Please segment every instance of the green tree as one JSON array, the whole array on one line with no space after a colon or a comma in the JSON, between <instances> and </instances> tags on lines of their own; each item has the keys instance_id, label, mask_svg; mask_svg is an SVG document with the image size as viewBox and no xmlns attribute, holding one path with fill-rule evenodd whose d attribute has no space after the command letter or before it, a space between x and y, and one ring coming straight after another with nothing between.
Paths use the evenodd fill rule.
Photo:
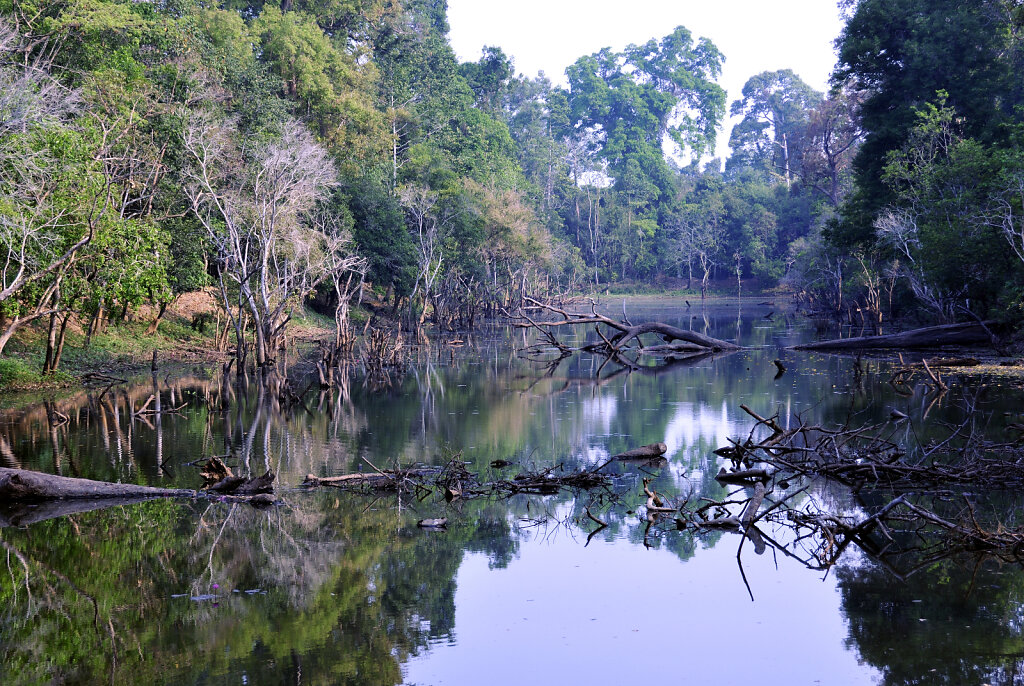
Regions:
<instances>
[{"instance_id":1,"label":"green tree","mask_svg":"<svg viewBox=\"0 0 1024 686\"><path fill-rule=\"evenodd\" d=\"M743 119L732 130L730 144L734 151L728 163L756 168L781 179L788 189L792 184L793 178L799 174L807 145L807 128L809 113L822 101L822 96L799 78L791 69L763 72L751 77L743 87L742 98L733 102L730 110L733 115L743 115Z\"/></svg>"},{"instance_id":2,"label":"green tree","mask_svg":"<svg viewBox=\"0 0 1024 686\"><path fill-rule=\"evenodd\" d=\"M1014 109L1024 103L1024 86L1020 78L1023 54L1020 42L1021 15L1017 3L989 0L966 3L949 0L863 0L855 4L849 20L838 39L839 59L833 78L835 85L846 85L869 94L859 109L865 138L854 164L856 190L843 210L843 221L829 231L830 238L843 246L873 241L873 220L880 209L894 200L894 189L882 181L888 152L905 148L918 121L916 111L932 101L939 90L948 93L948 103L963 119L963 135L986 145L1006 140L1004 125L1019 118Z\"/></svg>"}]
</instances>

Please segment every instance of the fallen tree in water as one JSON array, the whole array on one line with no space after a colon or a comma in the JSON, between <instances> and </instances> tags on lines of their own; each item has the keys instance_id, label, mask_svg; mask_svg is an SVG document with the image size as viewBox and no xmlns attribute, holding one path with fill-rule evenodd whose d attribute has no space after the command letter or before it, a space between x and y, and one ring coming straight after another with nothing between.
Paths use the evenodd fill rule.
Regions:
<instances>
[{"instance_id":1,"label":"fallen tree in water","mask_svg":"<svg viewBox=\"0 0 1024 686\"><path fill-rule=\"evenodd\" d=\"M648 322L634 325L624 316L620 322L598 313L592 300L590 313L570 312L562 308L526 297L522 308L515 314L506 313L516 327L535 329L545 342L527 348L524 352L530 356L556 351L564 357L581 351L598 354L629 368L639 368L637 362L624 354L636 344L637 353L675 359L687 356L702 356L711 353L739 350L741 346L693 331L658 322ZM556 328L594 324L599 340L586 343L581 346L570 346L554 334ZM658 345L644 346L641 336L652 335L660 337L663 343ZM560 319L549 321L538 321L533 313L557 315Z\"/></svg>"},{"instance_id":2,"label":"fallen tree in water","mask_svg":"<svg viewBox=\"0 0 1024 686\"><path fill-rule=\"evenodd\" d=\"M488 496L506 497L526 493L545 495L555 494L564 489L577 489L584 490L608 486L611 478L600 472L611 460L590 469L568 472L558 465L536 471L524 470L510 479L482 481L468 470L460 455L456 455L443 467L420 467L380 469L365 460L374 471L326 477L318 477L309 473L301 486L308 488L329 487L375 493L409 492L424 497L432 493L440 493L447 500Z\"/></svg>"},{"instance_id":3,"label":"fallen tree in water","mask_svg":"<svg viewBox=\"0 0 1024 686\"><path fill-rule=\"evenodd\" d=\"M0 502L9 503L44 501L92 500L105 500L146 499L160 497L172 497L195 498L207 493L215 493L222 496L247 497L270 492L275 477L272 471L258 477L237 477L228 470L223 477L211 482L205 490L153 487L134 484L116 483L69 477L22 469L0 467Z\"/></svg>"},{"instance_id":4,"label":"fallen tree in water","mask_svg":"<svg viewBox=\"0 0 1024 686\"><path fill-rule=\"evenodd\" d=\"M989 345L994 341L990 327L996 323L989 321L942 325L921 328L894 334L855 337L814 342L792 346L798 350L847 351L874 349L908 349L931 348L946 346L962 346Z\"/></svg>"},{"instance_id":5,"label":"fallen tree in water","mask_svg":"<svg viewBox=\"0 0 1024 686\"><path fill-rule=\"evenodd\" d=\"M120 483L103 482L86 479L66 477L27 470L0 467L0 499L8 502L40 500L166 497L194 497L197 492L187 489L170 489Z\"/></svg>"},{"instance_id":6,"label":"fallen tree in water","mask_svg":"<svg viewBox=\"0 0 1024 686\"><path fill-rule=\"evenodd\" d=\"M979 490L1015 491L1024 486L1024 445L1019 442L997 443L980 439L972 424L972 413L943 440L909 449L891 439L897 429L893 423L831 428L801 424L784 429L776 417L763 417L744 406L741 408L757 421L748 436L714 452L732 462L732 470L722 470L716 477L720 482L741 486L722 501L703 498L697 504L682 508L674 524L679 529L733 530L752 540L759 555L768 546L817 570L828 570L851 544L859 548L901 578L941 558L963 553L991 555L1005 561L1024 562L1024 527L1015 527L1002 520L990 526L982 522L976 502ZM807 478L848 485L863 512L835 511L818 498L797 499L813 485L814 480L797 489L791 484ZM921 566L901 571L887 561L890 556L905 555L911 549L919 549ZM789 543L777 542L757 526L764 523L792 533ZM910 546L896 545L896 535L904 535Z\"/></svg>"}]
</instances>

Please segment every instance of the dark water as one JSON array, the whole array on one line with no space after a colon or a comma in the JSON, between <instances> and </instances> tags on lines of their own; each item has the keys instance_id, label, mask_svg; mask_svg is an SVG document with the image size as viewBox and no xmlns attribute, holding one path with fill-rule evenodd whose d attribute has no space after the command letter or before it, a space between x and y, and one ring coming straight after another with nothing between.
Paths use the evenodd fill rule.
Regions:
<instances>
[{"instance_id":1,"label":"dark water","mask_svg":"<svg viewBox=\"0 0 1024 686\"><path fill-rule=\"evenodd\" d=\"M0 508L0 684L91 683L499 684L548 683L1024 684L1024 577L1018 567L971 559L917 560L892 569L853 549L826 573L779 554L743 549L742 560L753 603L737 565L738 535L647 528L641 478L669 497L722 499L730 492L713 479L721 463L710 451L750 432L752 423L740 404L790 423L883 422L894 408L912 417L895 437L912 443L959 421L977 383L951 376L951 393L900 395L887 383L894 360L863 360L864 375L854 377L854 358L797 353L782 348L816 335L810 325L773 306L727 304L703 309L664 301L629 304L633 321L656 318L742 343L747 350L689 364L625 373L584 355L551 368L525 361L514 352L532 340L524 332L497 328L464 336L465 346L421 351L416 365L389 390L354 381L339 392L305 395L303 405L282 410L257 384L237 385L204 375L156 381L161 408L180 407L179 414L134 415L155 392L152 384L89 391L4 414L0 424L0 464L92 478L195 488L200 482L193 460L223 454L239 473L278 472L281 506L265 510L218 501L154 501L50 518L45 508ZM459 454L483 482L560 464L571 471L598 465L618 451L656 441L667 443L669 462L661 467L612 463L613 492L454 501L297 489L307 473L322 476L416 463L442 464ZM977 403L991 432L1020 417L1021 391L994 381ZM799 497L852 515L871 506L836 486L814 483ZM447 531L419 530L417 519L447 516ZM592 539L586 508L610 524ZM1017 506L1002 509L1000 519L1013 524ZM776 357L790 370L774 380ZM503 470L489 466L497 458L514 464Z\"/></svg>"}]
</instances>

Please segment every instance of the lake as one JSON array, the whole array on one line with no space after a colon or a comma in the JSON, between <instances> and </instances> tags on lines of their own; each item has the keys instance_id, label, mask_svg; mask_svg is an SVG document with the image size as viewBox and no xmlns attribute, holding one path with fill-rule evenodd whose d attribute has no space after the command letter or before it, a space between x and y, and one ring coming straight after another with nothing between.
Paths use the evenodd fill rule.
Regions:
<instances>
[{"instance_id":1,"label":"lake","mask_svg":"<svg viewBox=\"0 0 1024 686\"><path fill-rule=\"evenodd\" d=\"M149 501L50 517L45 507L1 505L0 683L485 684L559 683L1024 684L1024 576L1019 565L969 555L930 559L914 553L877 558L852 547L829 569L816 569L772 546L762 551L733 531L679 530L669 518L649 527L642 480L673 502L727 499L738 490L713 478L725 462L711 451L748 435L755 424L741 404L786 426L885 423L895 409L910 419L886 430L909 447L940 437L974 404L982 431L996 436L1019 417L1024 393L1014 384L988 379L948 373L949 392L940 396L916 382L908 393L889 384L897 355L866 359L791 351L787 347L823 335L785 306L630 299L627 313L634 322L655 319L738 343L743 351L632 372L589 355L537 362L516 353L536 340L530 332L493 324L417 351L410 368L387 384L364 379L357 371L344 388L324 393L312 390L286 408L258 384L197 369L191 374L87 390L3 412L0 422L0 465L111 481L199 488L198 461L218 454L241 475L276 471L280 504L267 509L215 499ZM564 473L592 469L620 451L660 441L669 447L663 463L612 462L602 469L613 478L605 489L447 501L435 493L356 493L327 488L301 490L305 475L325 476L462 459L482 483L560 465ZM818 480L805 480L796 501L863 518L876 505L870 496ZM972 494L998 522L1019 526L1020 503L1014 493ZM768 524L764 533L789 550L801 549L791 530ZM140 414L152 395L175 413ZM447 517L444 531L418 528L419 519ZM789 369L776 379L775 358ZM621 314L621 300L606 310Z\"/></svg>"}]
</instances>

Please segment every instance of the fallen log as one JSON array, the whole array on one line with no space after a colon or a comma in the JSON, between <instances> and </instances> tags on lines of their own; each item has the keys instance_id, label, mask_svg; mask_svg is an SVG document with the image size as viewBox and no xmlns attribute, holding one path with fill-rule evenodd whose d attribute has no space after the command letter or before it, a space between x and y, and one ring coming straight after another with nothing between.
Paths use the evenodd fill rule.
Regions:
<instances>
[{"instance_id":1,"label":"fallen log","mask_svg":"<svg viewBox=\"0 0 1024 686\"><path fill-rule=\"evenodd\" d=\"M305 487L330 486L340 488L363 486L377 487L394 485L406 478L420 478L436 474L438 470L434 468L423 468L421 469L398 470L394 471L386 470L373 473L355 473L329 477L318 477L312 474L307 474L304 481L301 485Z\"/></svg>"},{"instance_id":2,"label":"fallen log","mask_svg":"<svg viewBox=\"0 0 1024 686\"><path fill-rule=\"evenodd\" d=\"M965 346L990 344L992 340L988 327L995 325L991 320L987 322L974 322L926 327L889 335L856 337L843 339L835 339L797 345L793 349L833 351L872 349L903 349L930 348L951 345Z\"/></svg>"},{"instance_id":3,"label":"fallen log","mask_svg":"<svg viewBox=\"0 0 1024 686\"><path fill-rule=\"evenodd\" d=\"M693 331L681 329L677 327L658 322L649 322L629 327L617 326L622 333L612 338L611 342L617 349L621 349L624 344L641 335L651 333L659 335L668 343L675 341L681 341L693 344L712 351L729 350L738 350L741 346L726 341L718 339Z\"/></svg>"},{"instance_id":4,"label":"fallen log","mask_svg":"<svg viewBox=\"0 0 1024 686\"><path fill-rule=\"evenodd\" d=\"M723 467L714 479L724 483L741 485L748 484L755 481L760 482L768 480L769 476L768 472L764 469L751 469L732 472L727 472Z\"/></svg>"},{"instance_id":5,"label":"fallen log","mask_svg":"<svg viewBox=\"0 0 1024 686\"><path fill-rule=\"evenodd\" d=\"M660 442L647 445L633 449L614 455L612 459L621 460L642 460L662 456L667 451L667 447L665 443Z\"/></svg>"},{"instance_id":6,"label":"fallen log","mask_svg":"<svg viewBox=\"0 0 1024 686\"><path fill-rule=\"evenodd\" d=\"M170 489L129 484L105 482L60 476L27 470L0 467L0 499L10 502L38 500L114 498L183 497L195 497L197 492L187 489Z\"/></svg>"},{"instance_id":7,"label":"fallen log","mask_svg":"<svg viewBox=\"0 0 1024 686\"><path fill-rule=\"evenodd\" d=\"M764 483L758 482L755 487L755 491L753 496L748 502L744 508L739 518L744 527L749 527L755 519L758 511L765 496L766 490Z\"/></svg>"},{"instance_id":8,"label":"fallen log","mask_svg":"<svg viewBox=\"0 0 1024 686\"><path fill-rule=\"evenodd\" d=\"M229 476L209 486L208 490L223 494L240 495L253 495L272 491L275 475L271 470L261 476L249 478L236 476Z\"/></svg>"},{"instance_id":9,"label":"fallen log","mask_svg":"<svg viewBox=\"0 0 1024 686\"><path fill-rule=\"evenodd\" d=\"M699 350L709 352L739 350L742 346L699 333L659 322L649 322L636 325L626 322L614 320L596 311L596 303L592 303L591 313L568 312L564 309L526 297L526 305L517 316L507 313L516 327L537 329L548 344L564 354L582 351L616 355L625 349L626 344L646 334L659 335L666 344L681 346L673 352L695 352ZM563 326L576 326L586 324L604 325L615 332L608 337L597 328L601 341L587 344L579 348L572 348L561 341L552 333L552 329ZM553 321L536 321L524 312L529 310L547 312L563 318ZM548 348L543 345L539 348Z\"/></svg>"}]
</instances>

